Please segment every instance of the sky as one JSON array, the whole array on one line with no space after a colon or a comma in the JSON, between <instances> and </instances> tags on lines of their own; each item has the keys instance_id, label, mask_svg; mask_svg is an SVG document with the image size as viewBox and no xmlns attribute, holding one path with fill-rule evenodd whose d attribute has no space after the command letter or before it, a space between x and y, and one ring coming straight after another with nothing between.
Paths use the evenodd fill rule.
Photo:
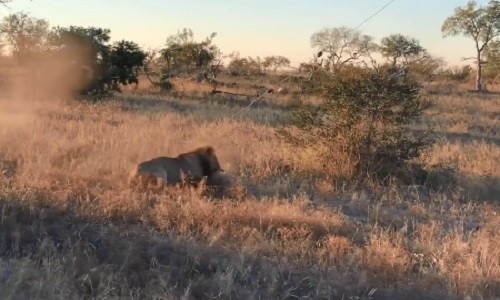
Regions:
<instances>
[{"instance_id":1,"label":"sky","mask_svg":"<svg viewBox=\"0 0 500 300\"><path fill-rule=\"evenodd\" d=\"M183 28L191 28L197 40L202 40L213 32L217 33L214 42L225 55L238 50L242 56L256 56L281 55L289 58L295 66L310 59L315 51L310 44L310 38L312 34L326 27L331 28L343 26L354 28L389 2L389 0L263 0L175 0L14 0L5 8L0 8L0 16L23 11L33 17L46 19L53 26L67 26L71 25L110 28L112 40L133 40L145 49L163 47L168 36ZM359 28L362 33L372 36L378 42L385 36L398 33L415 38L434 56L441 57L450 65L461 64L461 58L474 56L474 46L472 40L464 37L452 37L442 38L441 27L445 19L453 14L455 8L466 4L468 0L396 0L394 2ZM486 5L488 0L478 0L478 5Z\"/></svg>"}]
</instances>

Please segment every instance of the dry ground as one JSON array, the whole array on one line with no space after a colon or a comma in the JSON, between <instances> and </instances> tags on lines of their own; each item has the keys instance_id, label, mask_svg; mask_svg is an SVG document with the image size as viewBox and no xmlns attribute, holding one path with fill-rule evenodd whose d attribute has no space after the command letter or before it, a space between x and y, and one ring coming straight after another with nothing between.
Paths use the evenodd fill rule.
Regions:
<instances>
[{"instance_id":1,"label":"dry ground","mask_svg":"<svg viewBox=\"0 0 500 300\"><path fill-rule=\"evenodd\" d=\"M500 296L500 95L479 96L459 94L436 97L415 130L427 130L429 124L436 142L420 160L431 173L427 186L413 185L367 186L341 180L350 164L339 155L336 169L325 172L316 158L322 153L317 149L294 150L276 139L275 130L287 117L290 96L269 95L265 105L258 105L233 118L246 101L192 90L184 96L161 96L161 101L140 89L128 92L107 104L43 103L5 102L0 107L0 298L5 299L41 298L46 299L98 298L187 299L226 298L237 299L438 299L492 299ZM141 193L126 187L126 175L135 163L159 155L174 155L205 144L214 145L223 168L229 172L234 183L223 198L213 197L200 189L172 189L166 193Z\"/></svg>"}]
</instances>

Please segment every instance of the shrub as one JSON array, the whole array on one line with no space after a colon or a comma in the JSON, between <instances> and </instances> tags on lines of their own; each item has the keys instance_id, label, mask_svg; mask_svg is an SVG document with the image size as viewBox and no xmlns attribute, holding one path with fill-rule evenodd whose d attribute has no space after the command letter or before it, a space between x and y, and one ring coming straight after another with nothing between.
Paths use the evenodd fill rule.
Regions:
<instances>
[{"instance_id":1,"label":"shrub","mask_svg":"<svg viewBox=\"0 0 500 300\"><path fill-rule=\"evenodd\" d=\"M85 85L81 87L79 92L84 95L96 97L99 99L116 91L120 91L120 84L125 85L133 83L138 83L138 70L143 65L146 55L136 43L124 40L109 44L110 36L110 30L106 29L90 27L87 28L74 26L68 28L56 27L51 34L51 43L55 46L65 45L59 55L62 61L64 60L73 62L76 69L84 67L89 70L92 75L92 79Z\"/></svg>"},{"instance_id":2,"label":"shrub","mask_svg":"<svg viewBox=\"0 0 500 300\"><path fill-rule=\"evenodd\" d=\"M169 71L174 74L191 74L207 68L215 61L220 54L220 49L212 42L216 35L215 32L204 40L199 42L195 41L193 31L188 28L184 28L174 35L168 36L165 48L161 49L161 61Z\"/></svg>"},{"instance_id":3,"label":"shrub","mask_svg":"<svg viewBox=\"0 0 500 300\"><path fill-rule=\"evenodd\" d=\"M472 71L471 67L467 65L461 67L455 66L442 71L440 75L445 79L461 83L465 82L470 79Z\"/></svg>"},{"instance_id":4,"label":"shrub","mask_svg":"<svg viewBox=\"0 0 500 300\"><path fill-rule=\"evenodd\" d=\"M246 58L232 58L228 66L229 73L233 76L258 76L263 74L263 69L259 58L258 57L255 59L251 57Z\"/></svg>"},{"instance_id":5,"label":"shrub","mask_svg":"<svg viewBox=\"0 0 500 300\"><path fill-rule=\"evenodd\" d=\"M285 128L280 131L281 135L298 147L315 145L324 146L330 151L323 156L323 165L327 166L333 160L331 156L340 150L354 162L352 175L357 176L369 175L383 178L404 171L410 161L417 156L426 144L426 139L412 135L409 129L410 122L422 113L424 100L420 92L420 86L417 81L396 67L384 66L375 69L351 67L333 75L323 76L320 85L322 96L322 103L318 106L303 106L291 115L291 127Z\"/></svg>"}]
</instances>

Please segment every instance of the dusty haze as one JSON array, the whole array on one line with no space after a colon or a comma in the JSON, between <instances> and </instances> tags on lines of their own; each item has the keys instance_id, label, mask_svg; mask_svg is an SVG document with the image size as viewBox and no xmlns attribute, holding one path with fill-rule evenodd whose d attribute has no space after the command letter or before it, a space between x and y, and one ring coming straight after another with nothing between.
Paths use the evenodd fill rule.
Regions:
<instances>
[{"instance_id":1,"label":"dusty haze","mask_svg":"<svg viewBox=\"0 0 500 300\"><path fill-rule=\"evenodd\" d=\"M86 67L90 62L89 58L79 54L78 51L69 51L63 49L43 54L39 53L18 59L14 57L0 57L0 127L16 127L21 128L31 123L40 112L46 112L60 106L74 98L79 90L91 81L91 74Z\"/></svg>"}]
</instances>

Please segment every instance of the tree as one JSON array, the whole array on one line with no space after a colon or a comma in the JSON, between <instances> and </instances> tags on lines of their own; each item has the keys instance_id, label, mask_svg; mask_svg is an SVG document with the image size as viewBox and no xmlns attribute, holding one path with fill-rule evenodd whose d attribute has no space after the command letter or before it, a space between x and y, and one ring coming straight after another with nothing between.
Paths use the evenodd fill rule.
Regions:
<instances>
[{"instance_id":1,"label":"tree","mask_svg":"<svg viewBox=\"0 0 500 300\"><path fill-rule=\"evenodd\" d=\"M419 116L423 110L423 101L418 82L397 67L384 65L377 68L362 68L354 66L347 67L334 74L330 73L323 86L322 101L319 106L312 105L304 106L292 114L291 123L293 127L279 131L285 138L296 146L321 147L329 150L322 156L325 167L337 159L340 152L348 157L354 165L351 171L353 176L366 177L366 173L381 178L404 171L411 159L417 157L425 143L422 138L413 136L409 126L413 118Z\"/></svg>"},{"instance_id":2,"label":"tree","mask_svg":"<svg viewBox=\"0 0 500 300\"><path fill-rule=\"evenodd\" d=\"M229 55L230 61L228 65L228 69L230 74L234 76L244 76L242 75L250 76L261 75L263 72L262 68L263 64L261 58L257 56L256 58L249 57L245 58L240 57L239 52L234 52Z\"/></svg>"},{"instance_id":3,"label":"tree","mask_svg":"<svg viewBox=\"0 0 500 300\"><path fill-rule=\"evenodd\" d=\"M90 69L93 76L92 80L80 90L83 94L101 97L114 91L119 91L119 84L125 85L133 83L138 83L138 69L143 65L146 55L136 43L123 40L110 45L110 30L106 29L91 27L86 28L75 26L71 26L68 28L57 27L53 29L50 39L52 44L60 47L63 46L61 51L58 53L62 61L71 61L76 68L80 68Z\"/></svg>"},{"instance_id":4,"label":"tree","mask_svg":"<svg viewBox=\"0 0 500 300\"><path fill-rule=\"evenodd\" d=\"M105 72L107 68L107 62L109 58L110 48L108 44L110 39L110 30L93 27L82 27L78 26L62 27L54 27L49 38L52 45L61 48L57 55L62 63L67 63L72 62L74 69L79 71L88 70L92 77L83 84L80 92L85 95L99 95L103 94L108 90L104 83L106 81L105 76Z\"/></svg>"},{"instance_id":5,"label":"tree","mask_svg":"<svg viewBox=\"0 0 500 300\"><path fill-rule=\"evenodd\" d=\"M46 20L34 18L25 13L20 13L12 14L5 17L0 24L0 33L2 37L10 47L10 49L14 56L21 60L28 58L29 56L43 51L47 44L47 39L49 31L49 24Z\"/></svg>"},{"instance_id":6,"label":"tree","mask_svg":"<svg viewBox=\"0 0 500 300\"><path fill-rule=\"evenodd\" d=\"M290 60L287 58L283 56L268 56L264 58L262 65L266 68L273 68L274 72L276 72L278 68L286 67L290 65Z\"/></svg>"},{"instance_id":7,"label":"tree","mask_svg":"<svg viewBox=\"0 0 500 300\"><path fill-rule=\"evenodd\" d=\"M426 51L421 45L420 47L419 41L413 38L399 34L394 34L387 37L384 37L381 41L380 51L383 56L391 60L394 67L397 63L408 65L414 62L422 59L426 57Z\"/></svg>"},{"instance_id":8,"label":"tree","mask_svg":"<svg viewBox=\"0 0 500 300\"><path fill-rule=\"evenodd\" d=\"M146 53L140 49L140 47L134 42L122 40L121 41L115 42L111 48L108 64L109 65L107 77L109 77L109 81L113 88L114 89L118 89L118 84L126 85L134 83L138 85L138 79L139 69L143 64L146 57Z\"/></svg>"},{"instance_id":9,"label":"tree","mask_svg":"<svg viewBox=\"0 0 500 300\"><path fill-rule=\"evenodd\" d=\"M8 8L7 4L12 2L12 0L0 0L0 5L4 5L3 6ZM32 1L34 0L29 0Z\"/></svg>"},{"instance_id":10,"label":"tree","mask_svg":"<svg viewBox=\"0 0 500 300\"><path fill-rule=\"evenodd\" d=\"M72 59L81 65L85 65L97 71L100 66L104 65L104 61L108 58L110 49L108 44L110 40L110 30L101 28L72 26L68 27L54 27L50 36L50 41L53 46L64 46L64 52L70 54Z\"/></svg>"},{"instance_id":11,"label":"tree","mask_svg":"<svg viewBox=\"0 0 500 300\"><path fill-rule=\"evenodd\" d=\"M315 48L319 51L328 55L327 59L328 67L334 71L338 70L351 61L357 60L363 56L369 55L371 51L375 49L372 37L365 35L358 31L347 27L342 27L338 28L325 28L315 33L311 37L311 46Z\"/></svg>"},{"instance_id":12,"label":"tree","mask_svg":"<svg viewBox=\"0 0 500 300\"><path fill-rule=\"evenodd\" d=\"M213 44L213 39L217 34L213 33L203 41L197 43L194 39L194 35L192 29L185 28L176 34L168 37L166 43L166 47L161 50L162 56L167 66L171 71L187 73L209 66L216 58L219 54L219 50L217 46Z\"/></svg>"},{"instance_id":13,"label":"tree","mask_svg":"<svg viewBox=\"0 0 500 300\"><path fill-rule=\"evenodd\" d=\"M483 77L491 79L497 79L500 75L500 41L496 40L491 42L490 42L484 51L484 56L487 62L484 67Z\"/></svg>"},{"instance_id":14,"label":"tree","mask_svg":"<svg viewBox=\"0 0 500 300\"><path fill-rule=\"evenodd\" d=\"M462 66L452 66L441 71L439 75L442 79L447 80L458 82L465 82L470 76L472 70L470 66L469 65L466 65Z\"/></svg>"},{"instance_id":15,"label":"tree","mask_svg":"<svg viewBox=\"0 0 500 300\"><path fill-rule=\"evenodd\" d=\"M456 36L461 34L474 40L476 53L475 59L477 67L476 82L476 87L477 91L482 91L482 64L483 66L482 55L483 51L490 41L500 34L500 2L495 0L491 0L486 7L478 7L475 1L469 1L467 5L455 9L454 15L446 19L441 28L444 36Z\"/></svg>"},{"instance_id":16,"label":"tree","mask_svg":"<svg viewBox=\"0 0 500 300\"><path fill-rule=\"evenodd\" d=\"M6 6L7 6L7 3L9 3L13 0L0 0L0 4Z\"/></svg>"},{"instance_id":17,"label":"tree","mask_svg":"<svg viewBox=\"0 0 500 300\"><path fill-rule=\"evenodd\" d=\"M173 88L173 84L168 80L170 74L165 72L167 69L165 66L165 62L162 57L160 51L155 49L150 49L145 52L145 58L143 64L143 73L153 86L157 87L163 90L167 91Z\"/></svg>"},{"instance_id":18,"label":"tree","mask_svg":"<svg viewBox=\"0 0 500 300\"><path fill-rule=\"evenodd\" d=\"M411 62L408 66L409 72L415 76L420 81L433 81L436 77L441 69L445 66L445 61L441 58L434 57L428 54L426 54L420 58Z\"/></svg>"},{"instance_id":19,"label":"tree","mask_svg":"<svg viewBox=\"0 0 500 300\"><path fill-rule=\"evenodd\" d=\"M398 66L404 67L420 81L430 81L434 80L437 71L444 66L444 62L441 58L437 58L430 55L425 48L422 47L417 39L399 34L393 34L383 38L379 47L381 53L390 63L393 67Z\"/></svg>"}]
</instances>

